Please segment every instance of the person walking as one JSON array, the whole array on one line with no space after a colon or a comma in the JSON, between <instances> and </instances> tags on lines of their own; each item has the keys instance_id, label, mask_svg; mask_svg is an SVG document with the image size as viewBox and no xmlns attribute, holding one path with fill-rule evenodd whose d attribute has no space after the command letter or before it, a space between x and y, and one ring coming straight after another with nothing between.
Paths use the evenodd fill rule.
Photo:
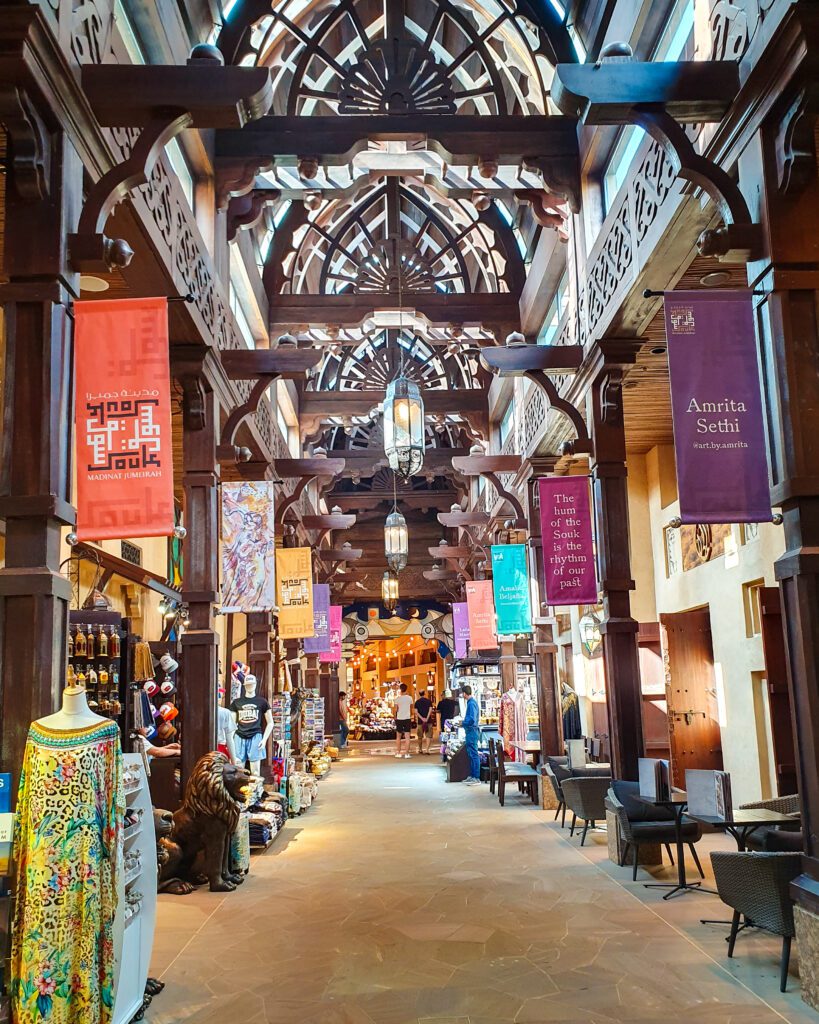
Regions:
<instances>
[{"instance_id":1,"label":"person walking","mask_svg":"<svg viewBox=\"0 0 819 1024\"><path fill-rule=\"evenodd\" d=\"M466 746L470 767L470 774L463 782L468 785L480 784L480 760L478 752L479 724L479 710L478 703L472 695L472 689L470 685L464 685L461 691L467 699L467 704L463 722L466 738Z\"/></svg>"},{"instance_id":2,"label":"person walking","mask_svg":"<svg viewBox=\"0 0 819 1024\"><path fill-rule=\"evenodd\" d=\"M416 713L417 725L418 753L422 755L429 755L433 731L435 709L426 692L422 691L414 705Z\"/></svg>"},{"instance_id":3,"label":"person walking","mask_svg":"<svg viewBox=\"0 0 819 1024\"><path fill-rule=\"evenodd\" d=\"M395 702L394 711L396 730L396 752L395 757L409 759L410 755L409 751L411 732L412 698L407 692L407 684L401 683L399 688L400 692Z\"/></svg>"},{"instance_id":4,"label":"person walking","mask_svg":"<svg viewBox=\"0 0 819 1024\"><path fill-rule=\"evenodd\" d=\"M346 692L340 691L338 701L339 721L340 739L339 748L342 749L346 747L349 733L347 697Z\"/></svg>"}]
</instances>

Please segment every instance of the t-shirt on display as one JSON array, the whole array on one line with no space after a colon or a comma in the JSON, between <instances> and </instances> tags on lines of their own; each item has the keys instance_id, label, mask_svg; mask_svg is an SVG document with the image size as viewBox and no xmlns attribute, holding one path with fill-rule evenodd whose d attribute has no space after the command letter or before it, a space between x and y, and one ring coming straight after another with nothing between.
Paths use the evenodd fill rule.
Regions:
<instances>
[{"instance_id":1,"label":"t-shirt on display","mask_svg":"<svg viewBox=\"0 0 819 1024\"><path fill-rule=\"evenodd\" d=\"M230 706L230 710L237 715L237 733L242 738L249 738L263 732L263 724L265 715L270 709L270 705L265 698L258 696L252 697L241 697L234 700Z\"/></svg>"}]
</instances>

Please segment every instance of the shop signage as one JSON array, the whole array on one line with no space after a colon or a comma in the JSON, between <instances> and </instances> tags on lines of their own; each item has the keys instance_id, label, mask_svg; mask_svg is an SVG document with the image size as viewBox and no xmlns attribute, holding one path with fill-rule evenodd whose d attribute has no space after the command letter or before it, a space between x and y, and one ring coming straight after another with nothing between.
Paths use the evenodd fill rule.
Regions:
<instances>
[{"instance_id":1,"label":"shop signage","mask_svg":"<svg viewBox=\"0 0 819 1024\"><path fill-rule=\"evenodd\" d=\"M470 637L470 633L467 602L455 602L452 604L453 622L454 644L455 654L456 658L466 658L468 651L468 645Z\"/></svg>"},{"instance_id":2,"label":"shop signage","mask_svg":"<svg viewBox=\"0 0 819 1024\"><path fill-rule=\"evenodd\" d=\"M279 612L278 617L278 632L281 639L291 639L313 637L314 631L312 578L312 552L310 548L280 548L276 550L276 575Z\"/></svg>"},{"instance_id":3,"label":"shop signage","mask_svg":"<svg viewBox=\"0 0 819 1024\"><path fill-rule=\"evenodd\" d=\"M714 292L686 291L666 294L665 312L680 515L682 523L729 523L771 521L768 466L752 301L749 292Z\"/></svg>"},{"instance_id":4,"label":"shop signage","mask_svg":"<svg viewBox=\"0 0 819 1024\"><path fill-rule=\"evenodd\" d=\"M247 481L236 483L222 483L222 613L252 613L272 610L276 604L274 484L268 481Z\"/></svg>"},{"instance_id":5,"label":"shop signage","mask_svg":"<svg viewBox=\"0 0 819 1024\"><path fill-rule=\"evenodd\" d=\"M593 546L588 483L587 477L544 477L538 481L541 522L541 533L546 601L547 605L567 605L596 604L598 599Z\"/></svg>"},{"instance_id":6,"label":"shop signage","mask_svg":"<svg viewBox=\"0 0 819 1024\"><path fill-rule=\"evenodd\" d=\"M173 466L171 425L167 301L164 297L120 300L75 302L75 359L77 483L77 535L82 541L172 535L174 527Z\"/></svg>"},{"instance_id":7,"label":"shop signage","mask_svg":"<svg viewBox=\"0 0 819 1024\"><path fill-rule=\"evenodd\" d=\"M497 621L497 631L500 636L532 632L532 623L529 579L526 546L521 544L492 545L491 553L493 576L492 582Z\"/></svg>"},{"instance_id":8,"label":"shop signage","mask_svg":"<svg viewBox=\"0 0 819 1024\"><path fill-rule=\"evenodd\" d=\"M331 605L329 611L329 633L330 643L329 650L320 652L319 662L324 662L337 663L341 661L342 650L341 641L343 610L342 606L338 605Z\"/></svg>"},{"instance_id":9,"label":"shop signage","mask_svg":"<svg viewBox=\"0 0 819 1024\"><path fill-rule=\"evenodd\" d=\"M330 589L328 584L313 584L313 613L314 633L312 637L306 638L303 645L305 654L319 654L328 652L330 648Z\"/></svg>"},{"instance_id":10,"label":"shop signage","mask_svg":"<svg viewBox=\"0 0 819 1024\"><path fill-rule=\"evenodd\" d=\"M497 647L497 634L495 622L495 611L493 597L493 585L491 580L484 581L467 581L466 586L470 640L470 646L473 651L480 650L492 649Z\"/></svg>"}]
</instances>

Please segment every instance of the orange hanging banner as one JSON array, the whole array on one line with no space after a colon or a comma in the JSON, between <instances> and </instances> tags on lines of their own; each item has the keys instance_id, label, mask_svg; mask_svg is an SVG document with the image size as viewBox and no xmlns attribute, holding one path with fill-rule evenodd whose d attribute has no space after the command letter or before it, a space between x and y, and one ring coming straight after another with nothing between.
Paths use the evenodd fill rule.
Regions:
<instances>
[{"instance_id":1,"label":"orange hanging banner","mask_svg":"<svg viewBox=\"0 0 819 1024\"><path fill-rule=\"evenodd\" d=\"M466 589L467 608L470 634L469 642L471 650L476 651L497 648L497 638L493 589L493 584L491 580L466 582Z\"/></svg>"},{"instance_id":2,"label":"orange hanging banner","mask_svg":"<svg viewBox=\"0 0 819 1024\"><path fill-rule=\"evenodd\" d=\"M165 297L102 301L79 301L75 303L75 356L78 535L81 540L133 538L172 535L174 527L173 471L167 302Z\"/></svg>"}]
</instances>

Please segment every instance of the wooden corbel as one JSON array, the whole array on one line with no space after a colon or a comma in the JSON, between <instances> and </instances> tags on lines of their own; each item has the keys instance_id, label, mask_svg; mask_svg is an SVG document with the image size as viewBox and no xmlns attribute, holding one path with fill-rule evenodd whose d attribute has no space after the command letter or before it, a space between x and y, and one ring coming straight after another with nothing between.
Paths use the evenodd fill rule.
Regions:
<instances>
[{"instance_id":1,"label":"wooden corbel","mask_svg":"<svg viewBox=\"0 0 819 1024\"><path fill-rule=\"evenodd\" d=\"M227 207L226 226L227 242L233 242L240 230L246 230L255 226L261 218L266 207L282 196L280 190L271 188L252 188L246 195L230 196Z\"/></svg>"},{"instance_id":2,"label":"wooden corbel","mask_svg":"<svg viewBox=\"0 0 819 1024\"><path fill-rule=\"evenodd\" d=\"M522 520L528 524L522 505L516 496L506 488L500 480L499 474L517 473L521 465L521 455L496 455L492 456L478 455L453 457L452 461L454 469L469 477L480 476L490 482L495 488L498 494L509 504L518 520Z\"/></svg>"},{"instance_id":3,"label":"wooden corbel","mask_svg":"<svg viewBox=\"0 0 819 1024\"><path fill-rule=\"evenodd\" d=\"M283 526L287 512L297 504L308 485L316 479L322 477L338 477L345 469L345 460L338 458L321 458L315 457L310 459L275 459L273 464L275 473L282 479L298 479L297 483L292 494L284 498L276 507L275 520L277 526Z\"/></svg>"}]
</instances>

